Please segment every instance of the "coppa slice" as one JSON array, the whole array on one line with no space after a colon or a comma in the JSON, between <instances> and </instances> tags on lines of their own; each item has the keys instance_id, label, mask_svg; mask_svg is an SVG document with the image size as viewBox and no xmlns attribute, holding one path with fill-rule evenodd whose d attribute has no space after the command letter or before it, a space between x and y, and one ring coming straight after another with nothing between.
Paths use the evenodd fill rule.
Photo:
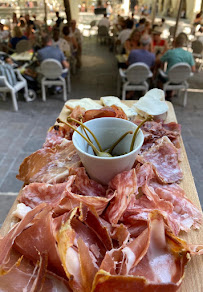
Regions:
<instances>
[{"instance_id":1,"label":"coppa slice","mask_svg":"<svg viewBox=\"0 0 203 292\"><path fill-rule=\"evenodd\" d=\"M178 163L178 150L168 138L168 137L165 136L158 140L157 140L155 145L153 146L148 150L137 156L137 160L141 163L149 162L151 163L158 178L161 182L166 184L169 183L179 182L183 177L183 174Z\"/></svg>"},{"instance_id":2,"label":"coppa slice","mask_svg":"<svg viewBox=\"0 0 203 292\"><path fill-rule=\"evenodd\" d=\"M79 167L81 164L80 159L76 152L75 148L72 142L64 138L60 145L56 145L52 148L48 147L43 148L35 152L29 156L25 158L19 169L19 173L16 177L20 180L27 184L33 182L57 183L66 181L69 174L69 168Z\"/></svg>"}]
</instances>

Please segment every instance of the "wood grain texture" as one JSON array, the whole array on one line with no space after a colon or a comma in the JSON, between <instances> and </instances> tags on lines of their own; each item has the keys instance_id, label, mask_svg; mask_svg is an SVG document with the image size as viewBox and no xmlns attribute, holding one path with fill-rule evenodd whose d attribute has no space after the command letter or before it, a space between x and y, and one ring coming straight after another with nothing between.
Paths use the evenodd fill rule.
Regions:
<instances>
[{"instance_id":1,"label":"wood grain texture","mask_svg":"<svg viewBox=\"0 0 203 292\"><path fill-rule=\"evenodd\" d=\"M181 286L178 292L203 292L203 256L193 256L191 260L188 264L186 268L185 277ZM185 191L188 198L193 202L195 206L201 210L201 206L199 200L197 192L187 156L183 143L182 139L181 137L182 161L180 164L184 174L184 177L180 185ZM181 238L185 240L190 244L203 244L203 227L201 227L200 230L193 230L186 234L182 232L180 235ZM9 212L7 217L0 231L0 233L2 236L7 233L10 228L11 224L15 220L12 217L12 212L16 209L17 199ZM176 116L172 104L168 101L169 111L167 116L166 123L171 122L177 122ZM59 116L60 118L65 121L70 112L64 105L64 106ZM127 106L132 106L136 101L130 100L132 101L123 101ZM101 101L96 101L99 103Z\"/></svg>"}]
</instances>

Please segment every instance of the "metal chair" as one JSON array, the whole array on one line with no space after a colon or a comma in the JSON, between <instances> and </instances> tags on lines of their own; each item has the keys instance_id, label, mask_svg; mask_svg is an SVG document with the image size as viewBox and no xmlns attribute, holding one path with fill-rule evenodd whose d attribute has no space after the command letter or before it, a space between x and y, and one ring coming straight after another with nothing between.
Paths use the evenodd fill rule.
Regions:
<instances>
[{"instance_id":1,"label":"metal chair","mask_svg":"<svg viewBox=\"0 0 203 292\"><path fill-rule=\"evenodd\" d=\"M15 85L13 86L9 83L6 77L7 76L0 76L0 93L3 93L3 98L4 102L6 98L6 93L8 92L11 94L13 105L15 111L18 111L18 106L17 102L16 93L22 89L25 91L24 96L26 100L26 101L30 101L28 91L27 81L25 79L17 69L14 70L17 78L17 81Z\"/></svg>"},{"instance_id":2,"label":"metal chair","mask_svg":"<svg viewBox=\"0 0 203 292\"><path fill-rule=\"evenodd\" d=\"M90 22L89 35L91 38L91 32L94 26L95 27L97 23L97 21L95 20L93 20Z\"/></svg>"},{"instance_id":3,"label":"metal chair","mask_svg":"<svg viewBox=\"0 0 203 292\"><path fill-rule=\"evenodd\" d=\"M97 41L99 41L100 43L104 42L103 43L110 40L109 31L107 27L102 25L103 26L99 26L98 28Z\"/></svg>"},{"instance_id":4,"label":"metal chair","mask_svg":"<svg viewBox=\"0 0 203 292\"><path fill-rule=\"evenodd\" d=\"M197 40L193 41L191 45L193 56L196 62L196 63L200 63L200 65L198 69L199 73L202 69L203 65L203 44L200 40Z\"/></svg>"},{"instance_id":5,"label":"metal chair","mask_svg":"<svg viewBox=\"0 0 203 292\"><path fill-rule=\"evenodd\" d=\"M168 80L164 85L163 88L164 92L168 91L177 90L179 95L181 89L184 89L184 93L183 106L186 106L187 102L187 92L188 86L189 86L187 81L193 74L191 71L191 67L189 64L185 63L180 63L173 65L168 72L168 74L167 74L160 69L159 68L159 72L165 79L169 79Z\"/></svg>"},{"instance_id":6,"label":"metal chair","mask_svg":"<svg viewBox=\"0 0 203 292\"><path fill-rule=\"evenodd\" d=\"M126 91L144 91L146 94L147 90L148 92L149 86L147 82L147 79L152 77L153 75L148 66L144 63L139 62L129 66L127 70L125 71L120 68L119 71L119 76L117 92L118 90L118 96L120 96L120 92L121 82L123 83L122 92L122 100L125 100L126 96Z\"/></svg>"},{"instance_id":7,"label":"metal chair","mask_svg":"<svg viewBox=\"0 0 203 292\"><path fill-rule=\"evenodd\" d=\"M16 53L20 53L28 51L32 48L31 44L29 40L22 40L18 42L16 46Z\"/></svg>"},{"instance_id":8,"label":"metal chair","mask_svg":"<svg viewBox=\"0 0 203 292\"><path fill-rule=\"evenodd\" d=\"M70 73L69 69L64 69L64 71L60 62L54 59L45 59L41 64L40 68L40 72L43 76L42 81L41 79L42 96L42 100L46 102L46 91L45 87L54 85L63 87L63 98L65 102L67 99L67 87L68 85L68 92L70 92ZM64 74L62 73L66 73L66 79L60 75ZM67 80L67 84L66 83Z\"/></svg>"}]
</instances>

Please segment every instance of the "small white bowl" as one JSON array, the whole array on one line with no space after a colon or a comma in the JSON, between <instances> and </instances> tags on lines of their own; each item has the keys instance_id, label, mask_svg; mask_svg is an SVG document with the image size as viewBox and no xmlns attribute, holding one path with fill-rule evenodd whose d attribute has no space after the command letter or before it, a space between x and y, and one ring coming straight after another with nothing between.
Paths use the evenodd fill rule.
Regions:
<instances>
[{"instance_id":1,"label":"small white bowl","mask_svg":"<svg viewBox=\"0 0 203 292\"><path fill-rule=\"evenodd\" d=\"M117 174L132 168L135 161L137 155L142 145L144 140L144 136L141 130L139 130L135 142L133 151L129 152L133 134L128 134L115 148L112 155L118 155L120 156L108 157L103 157L95 156L93 152L92 147L76 132L74 132L73 137L73 143L87 172L91 178L103 184L108 184L111 179ZM135 131L138 126L133 123L124 119L116 118L105 117L91 120L85 123L84 124L94 133L103 149L107 149L125 133L128 131ZM88 132L90 138L94 145L98 148L96 143L92 135ZM82 127L80 126L76 129L86 136ZM128 154L121 155L126 152Z\"/></svg>"}]
</instances>

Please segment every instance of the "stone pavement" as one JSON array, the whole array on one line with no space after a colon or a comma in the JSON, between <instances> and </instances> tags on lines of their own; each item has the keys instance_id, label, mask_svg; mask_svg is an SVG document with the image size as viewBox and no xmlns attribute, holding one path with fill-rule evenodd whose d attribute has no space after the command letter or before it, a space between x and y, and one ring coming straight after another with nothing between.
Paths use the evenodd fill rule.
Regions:
<instances>
[{"instance_id":1,"label":"stone pavement","mask_svg":"<svg viewBox=\"0 0 203 292\"><path fill-rule=\"evenodd\" d=\"M11 99L9 98L4 102L0 99L0 224L2 223L16 196L22 185L22 183L15 178L19 167L24 158L41 147L44 141L48 128L54 124L56 118L61 110L63 105L62 96L52 96L47 97L47 102L43 103L40 95L34 102L26 103L19 95L19 112L13 112ZM112 52L111 53L105 45L100 45L96 43L95 37L90 38L84 38L83 48L83 66L75 75L71 77L72 91L69 98L78 98L89 97L94 99L98 99L102 96L109 95L116 95L117 68L117 64ZM194 92L190 91L188 95L188 105L184 108L180 105L180 101L174 98L173 102L177 116L178 122L182 124L182 134L192 171L201 202L203 204L203 131L202 123L203 121L203 90L200 92ZM203 73L197 73L190 82L190 88L196 88L203 89L202 79Z\"/></svg>"}]
</instances>

